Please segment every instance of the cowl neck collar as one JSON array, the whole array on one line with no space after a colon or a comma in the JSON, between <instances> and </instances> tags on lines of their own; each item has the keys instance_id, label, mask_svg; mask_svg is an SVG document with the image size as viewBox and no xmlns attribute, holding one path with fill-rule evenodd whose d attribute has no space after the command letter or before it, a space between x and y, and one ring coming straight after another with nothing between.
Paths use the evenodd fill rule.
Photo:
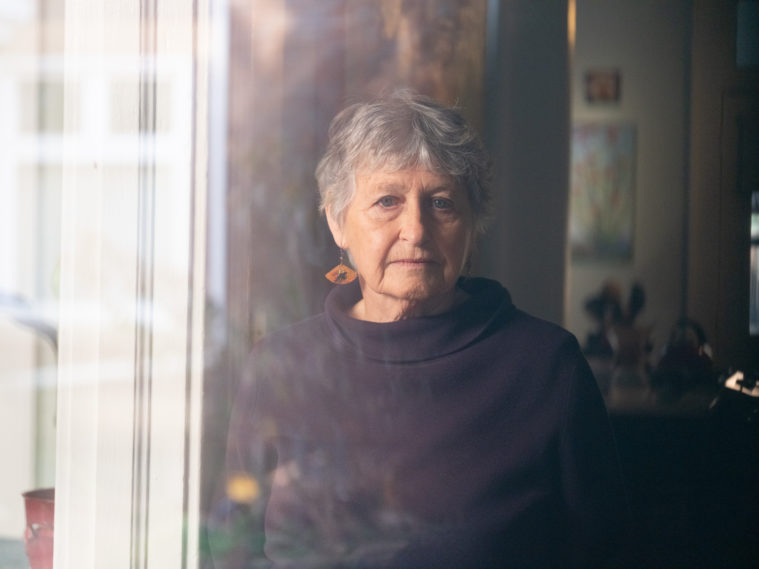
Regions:
<instances>
[{"instance_id":1,"label":"cowl neck collar","mask_svg":"<svg viewBox=\"0 0 759 569\"><path fill-rule=\"evenodd\" d=\"M414 318L385 323L377 323L355 319L348 315L348 311L361 297L358 281L332 289L325 300L325 313L328 325L336 341L361 357L387 362L402 363L420 362L444 356L465 348L487 332L494 323L507 316L514 310L508 291L495 281L482 278L461 278L457 285L470 295L468 299L448 312L432 316Z\"/></svg>"}]
</instances>

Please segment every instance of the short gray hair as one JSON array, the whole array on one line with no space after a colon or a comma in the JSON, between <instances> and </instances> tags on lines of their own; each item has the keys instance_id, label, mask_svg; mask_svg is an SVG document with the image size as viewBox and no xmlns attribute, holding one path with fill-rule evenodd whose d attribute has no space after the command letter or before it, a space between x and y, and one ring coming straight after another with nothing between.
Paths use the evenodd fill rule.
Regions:
<instances>
[{"instance_id":1,"label":"short gray hair","mask_svg":"<svg viewBox=\"0 0 759 569\"><path fill-rule=\"evenodd\" d=\"M335 116L329 128L327 148L315 171L321 198L321 210L329 209L334 219L342 226L346 209L355 194L355 177L359 170L398 170L406 168L422 167L432 172L449 177L466 191L473 213L474 228L479 234L484 231L491 214L490 161L479 137L456 108L448 108L423 95L405 89L396 91L389 96L369 102L350 105Z\"/></svg>"}]
</instances>

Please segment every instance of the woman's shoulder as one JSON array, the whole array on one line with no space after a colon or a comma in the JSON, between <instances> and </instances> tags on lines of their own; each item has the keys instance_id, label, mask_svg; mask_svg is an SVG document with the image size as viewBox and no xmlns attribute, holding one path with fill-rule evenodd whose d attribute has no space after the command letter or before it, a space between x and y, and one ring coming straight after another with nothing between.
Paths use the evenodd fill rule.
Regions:
<instances>
[{"instance_id":1,"label":"woman's shoulder","mask_svg":"<svg viewBox=\"0 0 759 569\"><path fill-rule=\"evenodd\" d=\"M243 365L242 376L242 386L261 395L268 394L272 391L287 391L286 387L301 383L304 377L311 377L317 369L323 369L331 356L324 350L326 330L323 314L318 314L288 325L266 335L256 342L249 351Z\"/></svg>"},{"instance_id":2,"label":"woman's shoulder","mask_svg":"<svg viewBox=\"0 0 759 569\"><path fill-rule=\"evenodd\" d=\"M575 336L569 331L559 324L533 315L519 309L515 309L513 317L513 325L519 328L520 333L525 334L540 339L543 343L550 342L559 345L567 344L579 346Z\"/></svg>"},{"instance_id":3,"label":"woman's shoulder","mask_svg":"<svg viewBox=\"0 0 759 569\"><path fill-rule=\"evenodd\" d=\"M325 320L324 313L318 313L285 325L263 336L257 345L268 348L275 346L293 344L299 344L305 341L314 340L314 336L323 332L325 328Z\"/></svg>"},{"instance_id":4,"label":"woman's shoulder","mask_svg":"<svg viewBox=\"0 0 759 569\"><path fill-rule=\"evenodd\" d=\"M255 343L249 351L247 361L247 366L260 368L267 365L275 365L279 367L289 363L302 361L306 355L313 352L316 347L322 343L327 333L324 314L320 313L282 327L265 335Z\"/></svg>"},{"instance_id":5,"label":"woman's shoulder","mask_svg":"<svg viewBox=\"0 0 759 569\"><path fill-rule=\"evenodd\" d=\"M462 281L460 286L471 295L479 304L486 306L500 316L499 323L504 333L522 338L524 342L532 342L545 346L549 344L579 346L574 335L559 324L531 314L520 308L514 302L507 288L495 280L483 278L472 278Z\"/></svg>"}]
</instances>

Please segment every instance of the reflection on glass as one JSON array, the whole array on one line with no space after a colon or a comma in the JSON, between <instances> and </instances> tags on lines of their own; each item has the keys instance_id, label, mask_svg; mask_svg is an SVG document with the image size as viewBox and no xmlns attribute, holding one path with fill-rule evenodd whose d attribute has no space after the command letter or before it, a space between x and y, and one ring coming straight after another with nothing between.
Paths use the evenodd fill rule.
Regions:
<instances>
[{"instance_id":1,"label":"reflection on glass","mask_svg":"<svg viewBox=\"0 0 759 569\"><path fill-rule=\"evenodd\" d=\"M335 0L296 2L282 0L237 0L230 3L229 101L226 212L227 304L221 315L227 330L223 368L210 373L222 375L203 403L215 420L209 440L222 442L204 446L206 478L214 478L214 468L223 462L223 444L227 435L223 416L228 412L233 384L251 346L263 336L323 309L323 300L330 286L323 274L338 262L339 252L318 212L318 194L314 177L315 166L324 149L329 121L347 102L372 97L402 85L412 87L449 104L459 103L474 126L479 126L484 69L486 0L438 0L358 2ZM234 486L233 493L249 494L259 482L245 479ZM210 526L209 540L218 538Z\"/></svg>"},{"instance_id":2,"label":"reflection on glass","mask_svg":"<svg viewBox=\"0 0 759 569\"><path fill-rule=\"evenodd\" d=\"M61 134L63 125L62 0L39 0L31 2L0 2L0 190L0 455L5 467L0 474L0 567L10 569L29 567L22 540L26 523L22 491L53 486L55 475L55 437L57 318L60 218Z\"/></svg>"}]
</instances>

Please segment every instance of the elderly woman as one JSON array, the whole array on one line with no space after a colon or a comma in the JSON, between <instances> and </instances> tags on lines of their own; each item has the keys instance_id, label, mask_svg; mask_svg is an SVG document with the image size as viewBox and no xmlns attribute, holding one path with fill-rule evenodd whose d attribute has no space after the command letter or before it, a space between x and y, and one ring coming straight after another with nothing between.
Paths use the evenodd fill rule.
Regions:
<instances>
[{"instance_id":1,"label":"elderly woman","mask_svg":"<svg viewBox=\"0 0 759 569\"><path fill-rule=\"evenodd\" d=\"M479 140L458 112L405 90L383 99L346 108L332 122L327 150L316 171L324 211L337 247L346 252L355 271L343 260L327 276L337 284L326 298L324 312L272 335L255 346L235 404L228 446L227 495L236 505L228 511L227 528L235 536L220 567L345 568L468 568L593 566L603 560L624 505L613 443L601 396L574 337L562 329L521 312L498 282L466 276L476 237L484 230L490 207L488 163Z\"/></svg>"}]
</instances>

